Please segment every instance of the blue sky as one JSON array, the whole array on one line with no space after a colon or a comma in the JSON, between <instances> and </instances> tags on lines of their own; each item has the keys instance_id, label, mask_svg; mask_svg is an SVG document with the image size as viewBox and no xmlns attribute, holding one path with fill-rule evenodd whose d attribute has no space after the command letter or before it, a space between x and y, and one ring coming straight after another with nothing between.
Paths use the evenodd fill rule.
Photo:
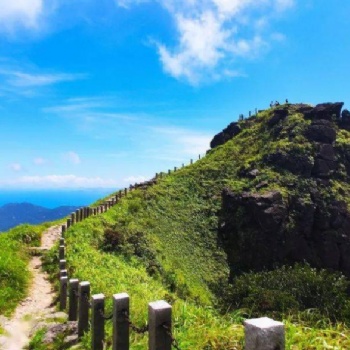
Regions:
<instances>
[{"instance_id":1,"label":"blue sky","mask_svg":"<svg viewBox=\"0 0 350 350\"><path fill-rule=\"evenodd\" d=\"M331 101L350 102L350 2L342 0L181 0L18 0L14 1L0 0L0 188L27 188L100 187L117 188L151 177L157 172L185 164L207 150L212 137L242 113L247 115L249 110L267 108L271 100L316 103Z\"/></svg>"}]
</instances>

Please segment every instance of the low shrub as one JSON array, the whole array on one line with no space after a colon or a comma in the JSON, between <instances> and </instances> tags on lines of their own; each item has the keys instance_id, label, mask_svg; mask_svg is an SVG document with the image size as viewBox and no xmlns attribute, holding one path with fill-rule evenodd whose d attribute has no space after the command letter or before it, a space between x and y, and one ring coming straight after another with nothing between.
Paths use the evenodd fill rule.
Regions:
<instances>
[{"instance_id":1,"label":"low shrub","mask_svg":"<svg viewBox=\"0 0 350 350\"><path fill-rule=\"evenodd\" d=\"M261 314L273 314L274 316L289 313L294 313L310 309L314 309L321 315L335 321L342 321L350 323L350 299L348 293L349 282L341 273L333 272L323 269L319 270L311 267L307 264L296 264L294 267L286 266L271 271L267 271L256 273L245 273L235 278L232 284L227 287L226 293L223 297L225 306L231 309L248 309L252 316L261 316Z\"/></svg>"}]
</instances>

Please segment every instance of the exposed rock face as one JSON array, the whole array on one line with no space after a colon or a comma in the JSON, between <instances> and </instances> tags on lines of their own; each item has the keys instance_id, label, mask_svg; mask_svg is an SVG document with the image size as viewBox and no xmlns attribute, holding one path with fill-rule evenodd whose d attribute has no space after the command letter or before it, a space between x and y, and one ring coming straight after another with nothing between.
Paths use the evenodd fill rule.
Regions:
<instances>
[{"instance_id":1,"label":"exposed rock face","mask_svg":"<svg viewBox=\"0 0 350 350\"><path fill-rule=\"evenodd\" d=\"M298 174L304 176L310 176L313 168L313 161L306 155L296 155L280 152L269 154L266 158L267 162L278 166L288 170L295 174Z\"/></svg>"},{"instance_id":2,"label":"exposed rock face","mask_svg":"<svg viewBox=\"0 0 350 350\"><path fill-rule=\"evenodd\" d=\"M335 141L336 137L336 132L335 130L332 126L331 122L324 120L319 120L313 122L306 132L306 136L310 141L326 143L332 144Z\"/></svg>"},{"instance_id":3,"label":"exposed rock face","mask_svg":"<svg viewBox=\"0 0 350 350\"><path fill-rule=\"evenodd\" d=\"M238 123L234 122L230 124L223 130L223 131L214 136L213 140L211 142L209 147L214 148L225 143L240 133L241 129Z\"/></svg>"},{"instance_id":4,"label":"exposed rock face","mask_svg":"<svg viewBox=\"0 0 350 350\"><path fill-rule=\"evenodd\" d=\"M232 273L235 274L239 271L260 270L266 268L272 268L277 265L308 261L312 266L339 270L350 277L350 213L345 202L340 200L330 191L331 180L340 178L337 169L346 169L347 173L340 176L350 176L350 145L345 144L341 146L335 144L338 126L350 130L350 112L344 110L340 119L342 103L326 103L312 107L304 105L293 105L293 112L303 113L305 118L311 118L311 123L302 133L306 137L309 147L304 155L299 147L297 152L289 152L285 150L278 150L263 157L264 164L294 175L292 183L287 185L291 190L282 197L282 192L270 190L264 194L254 193L260 188L260 184L255 185L255 191L236 193L227 188L222 191L222 209L220 214L219 239L227 253ZM284 120L288 117L288 109L281 108L271 112L272 116L266 123L272 135L276 136L276 129L287 131L283 127ZM259 176L261 169L255 168L242 175L254 180ZM286 135L289 142L296 136Z\"/></svg>"},{"instance_id":5,"label":"exposed rock face","mask_svg":"<svg viewBox=\"0 0 350 350\"><path fill-rule=\"evenodd\" d=\"M329 208L325 208L322 200L306 202L297 197L292 198L288 205L284 203L280 192L269 192L264 195L260 195L249 193L235 194L225 188L222 195L222 209L221 222L219 230L219 238L228 254L229 263L234 274L238 271L259 270L266 268L271 268L279 264L307 261L314 266L339 270L350 276L350 214L347 210L344 202L334 201ZM293 223L292 229L287 228Z\"/></svg>"},{"instance_id":6,"label":"exposed rock face","mask_svg":"<svg viewBox=\"0 0 350 350\"><path fill-rule=\"evenodd\" d=\"M342 108L344 104L343 102L338 102L336 103L325 103L316 105L313 109L310 110L305 113L305 117L308 118L315 120L327 120L331 121L334 116L337 120L340 119L340 113Z\"/></svg>"},{"instance_id":7,"label":"exposed rock face","mask_svg":"<svg viewBox=\"0 0 350 350\"><path fill-rule=\"evenodd\" d=\"M268 126L271 127L277 124L282 120L287 117L288 113L288 109L286 108L281 108L274 109L273 114L269 121L268 122Z\"/></svg>"}]
</instances>

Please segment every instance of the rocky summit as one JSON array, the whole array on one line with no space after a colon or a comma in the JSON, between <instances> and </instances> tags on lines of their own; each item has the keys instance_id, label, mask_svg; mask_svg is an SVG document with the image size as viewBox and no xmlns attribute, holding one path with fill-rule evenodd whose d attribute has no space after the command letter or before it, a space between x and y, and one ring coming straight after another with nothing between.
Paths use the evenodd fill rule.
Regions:
<instances>
[{"instance_id":1,"label":"rocky summit","mask_svg":"<svg viewBox=\"0 0 350 350\"><path fill-rule=\"evenodd\" d=\"M260 148L245 157L238 172L238 179L245 184L241 191L226 185L222 192L222 206L219 217L219 242L226 251L232 274L242 271L269 269L280 265L306 261L314 267L327 268L342 271L345 275L350 276L350 213L349 209L350 179L350 112L343 108L343 103L324 103L314 106L302 104L286 104L269 109L239 123L232 123L212 139L210 152L214 152L227 143L245 142L247 146L260 139Z\"/></svg>"}]
</instances>

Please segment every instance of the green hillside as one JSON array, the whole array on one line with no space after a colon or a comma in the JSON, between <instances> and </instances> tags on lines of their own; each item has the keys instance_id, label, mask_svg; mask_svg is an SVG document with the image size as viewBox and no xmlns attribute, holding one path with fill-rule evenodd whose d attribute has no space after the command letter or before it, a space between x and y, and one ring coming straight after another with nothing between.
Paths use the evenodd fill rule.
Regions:
<instances>
[{"instance_id":1,"label":"green hillside","mask_svg":"<svg viewBox=\"0 0 350 350\"><path fill-rule=\"evenodd\" d=\"M131 297L131 316L140 326L145 321L148 302L162 298L173 304L175 333L182 349L242 349L242 318L264 313L287 320L287 347L295 349L324 349L326 344L331 349L350 348L349 329L341 322L349 323L349 299L347 293L348 280L338 273L311 268L320 260L310 261L311 266L298 264L294 268L280 267L285 263L299 260L290 255L281 258L277 266L262 265L256 272L246 273L244 257L253 255L251 251L240 252L235 244L223 236L231 234L232 223L241 229L243 237L239 237L243 243L248 236L255 240L259 231L244 207L223 207L226 192L240 197L245 193L255 194L252 198L262 200L272 191L278 192L278 209L286 216L282 223L278 221L269 207L263 212L269 223L288 237L299 237L299 210L287 205L291 197L302 198L302 204L313 202L309 190L316 187L320 194L315 208L324 207L326 217L331 204L342 198L347 199L350 191L344 151L350 148L350 132L342 127L340 117L326 110L327 127L335 130L336 140L331 141L337 151L337 166L326 175L314 170L319 150L319 141L310 140L309 133L315 122L311 107L303 105L287 105L282 107L270 109L239 123L240 132L213 149L202 159L171 174L164 173L147 186L132 191L107 212L87 219L69 229L66 236L69 276L91 281L92 293L103 293L108 297L119 292L128 292ZM348 215L347 203L342 208L343 221L327 231L330 237L337 236L346 226ZM53 250L46 258L47 267L54 275L57 265L57 253ZM139 335L132 335L133 350L145 347L146 338ZM280 154L283 161L271 160L273 154ZM341 259L340 270L346 271L347 265ZM287 160L290 154L293 158L291 167ZM275 270L271 272L258 272L265 268ZM314 231L324 233L316 224ZM86 346L89 340L87 335L84 341ZM111 332L108 327L109 342ZM283 208L290 209L287 214Z\"/></svg>"}]
</instances>

